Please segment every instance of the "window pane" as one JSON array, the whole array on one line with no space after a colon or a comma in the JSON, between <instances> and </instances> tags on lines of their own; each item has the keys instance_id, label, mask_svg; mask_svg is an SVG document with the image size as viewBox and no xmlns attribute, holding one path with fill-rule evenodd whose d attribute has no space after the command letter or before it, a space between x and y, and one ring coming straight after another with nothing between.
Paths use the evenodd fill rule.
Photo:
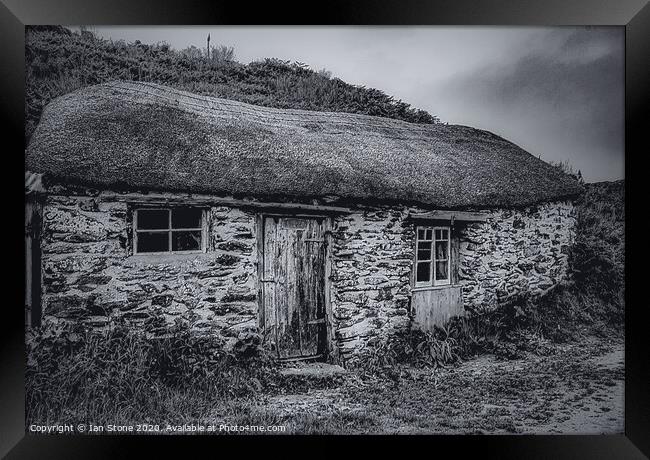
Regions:
<instances>
[{"instance_id":1,"label":"window pane","mask_svg":"<svg viewBox=\"0 0 650 460\"><path fill-rule=\"evenodd\" d=\"M164 209L162 210L155 209L147 210L142 209L137 211L137 221L138 229L165 229L169 228L169 210Z\"/></svg>"},{"instance_id":2,"label":"window pane","mask_svg":"<svg viewBox=\"0 0 650 460\"><path fill-rule=\"evenodd\" d=\"M180 251L199 250L201 247L201 231L173 231L172 234L172 251Z\"/></svg>"},{"instance_id":3,"label":"window pane","mask_svg":"<svg viewBox=\"0 0 650 460\"><path fill-rule=\"evenodd\" d=\"M419 242L418 244L417 259L420 260L430 260L431 258L431 242Z\"/></svg>"},{"instance_id":4,"label":"window pane","mask_svg":"<svg viewBox=\"0 0 650 460\"><path fill-rule=\"evenodd\" d=\"M169 236L168 232L138 232L137 239L137 253L148 252L167 252L169 249Z\"/></svg>"},{"instance_id":5,"label":"window pane","mask_svg":"<svg viewBox=\"0 0 650 460\"><path fill-rule=\"evenodd\" d=\"M177 208L172 210L172 228L201 228L201 219L202 213L201 209L193 208Z\"/></svg>"},{"instance_id":6,"label":"window pane","mask_svg":"<svg viewBox=\"0 0 650 460\"><path fill-rule=\"evenodd\" d=\"M446 241L436 241L435 246L435 258L438 259L447 259L448 257L448 242Z\"/></svg>"},{"instance_id":7,"label":"window pane","mask_svg":"<svg viewBox=\"0 0 650 460\"><path fill-rule=\"evenodd\" d=\"M421 228L418 228L418 240L421 240L425 238L425 230Z\"/></svg>"},{"instance_id":8,"label":"window pane","mask_svg":"<svg viewBox=\"0 0 650 460\"><path fill-rule=\"evenodd\" d=\"M435 279L438 280L446 280L448 277L448 264L447 260L442 262L436 262L436 267L435 265L436 270Z\"/></svg>"},{"instance_id":9,"label":"window pane","mask_svg":"<svg viewBox=\"0 0 650 460\"><path fill-rule=\"evenodd\" d=\"M416 282L430 281L430 270L431 266L430 262L427 262L423 263L418 263L417 266Z\"/></svg>"},{"instance_id":10,"label":"window pane","mask_svg":"<svg viewBox=\"0 0 650 460\"><path fill-rule=\"evenodd\" d=\"M448 239L448 231L447 229L443 229L442 232L442 239Z\"/></svg>"},{"instance_id":11,"label":"window pane","mask_svg":"<svg viewBox=\"0 0 650 460\"><path fill-rule=\"evenodd\" d=\"M426 232L426 239L428 240L432 240L432 229L427 229Z\"/></svg>"}]
</instances>

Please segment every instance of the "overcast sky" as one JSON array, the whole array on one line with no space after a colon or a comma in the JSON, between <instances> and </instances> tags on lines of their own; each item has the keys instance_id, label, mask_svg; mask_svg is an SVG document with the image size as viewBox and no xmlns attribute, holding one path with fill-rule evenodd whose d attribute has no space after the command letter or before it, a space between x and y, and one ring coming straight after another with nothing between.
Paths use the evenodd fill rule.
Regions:
<instances>
[{"instance_id":1,"label":"overcast sky","mask_svg":"<svg viewBox=\"0 0 650 460\"><path fill-rule=\"evenodd\" d=\"M211 33L211 45L234 46L237 61L244 63L267 57L304 62L316 70L324 68L348 83L373 87L437 116L444 122L474 126L500 135L547 161L569 161L574 168L580 170L588 182L624 178L624 31L622 27L559 27L555 28L503 27L150 27L96 27L94 32L103 37L130 42L138 39L145 43L166 42L178 50L193 45L204 48L207 34Z\"/></svg>"}]
</instances>

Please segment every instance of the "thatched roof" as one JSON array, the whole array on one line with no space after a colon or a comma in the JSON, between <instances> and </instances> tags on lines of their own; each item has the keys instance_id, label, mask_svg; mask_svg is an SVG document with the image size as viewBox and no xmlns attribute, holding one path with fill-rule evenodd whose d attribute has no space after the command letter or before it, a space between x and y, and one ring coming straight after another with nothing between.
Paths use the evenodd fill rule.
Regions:
<instances>
[{"instance_id":1,"label":"thatched roof","mask_svg":"<svg viewBox=\"0 0 650 460\"><path fill-rule=\"evenodd\" d=\"M242 196L300 198L336 195L347 199L419 203L441 208L520 206L567 198L582 191L576 181L513 144L489 132L463 126L438 124L422 125L373 116L267 108L217 98L201 96L150 83L134 82L113 82L85 88L55 99L45 109L27 150L27 168L53 179L100 188L173 191Z\"/></svg>"}]
</instances>

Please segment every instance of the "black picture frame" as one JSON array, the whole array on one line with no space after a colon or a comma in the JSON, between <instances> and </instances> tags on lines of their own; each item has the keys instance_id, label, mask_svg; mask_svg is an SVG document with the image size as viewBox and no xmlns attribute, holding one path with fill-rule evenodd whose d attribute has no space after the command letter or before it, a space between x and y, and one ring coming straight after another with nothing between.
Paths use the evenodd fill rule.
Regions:
<instances>
[{"instance_id":1,"label":"black picture frame","mask_svg":"<svg viewBox=\"0 0 650 460\"><path fill-rule=\"evenodd\" d=\"M631 204L641 200L642 193L634 190L643 155L648 154L644 144L650 93L650 7L645 0L619 0L606 3L598 0L561 1L501 0L370 1L332 1L310 7L303 3L251 3L218 1L124 0L115 1L81 0L0 0L0 36L2 63L0 70L2 125L5 129L4 155L7 171L3 177L7 205L8 237L21 241L18 223L24 213L19 169L24 159L24 110L24 26L38 24L91 24L96 25L197 24L396 25L623 25L626 31L625 124L626 153L625 162L626 188L626 247L643 248L630 225ZM626 251L626 335L625 436L442 436L418 438L417 449L456 457L471 453L485 457L512 458L642 458L650 454L650 383L648 343L646 336L646 301L631 302L637 290L634 281L645 273L633 267L646 256L643 251ZM241 439L239 448L246 448L252 438L173 437L45 436L26 435L24 427L24 327L22 269L13 265L23 263L23 245L12 243L5 246L5 262L16 281L5 279L5 296L0 368L0 455L10 458L109 458L133 453L133 447L157 448L171 454L171 442L184 453L195 452L200 444L232 445ZM374 447L393 446L397 440L374 437L369 441ZM400 442L406 454L416 454L413 438ZM335 449L329 438L315 437L308 440L322 444L323 449ZM264 438L264 442L273 443L278 439ZM336 438L337 443L351 440ZM220 449L213 454L225 455Z\"/></svg>"}]
</instances>

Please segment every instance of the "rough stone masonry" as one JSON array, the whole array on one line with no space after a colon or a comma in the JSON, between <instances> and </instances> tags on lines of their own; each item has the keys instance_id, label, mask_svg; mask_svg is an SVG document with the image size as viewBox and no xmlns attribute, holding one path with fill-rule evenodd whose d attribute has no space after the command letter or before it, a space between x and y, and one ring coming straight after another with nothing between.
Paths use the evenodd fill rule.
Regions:
<instances>
[{"instance_id":1,"label":"rough stone masonry","mask_svg":"<svg viewBox=\"0 0 650 460\"><path fill-rule=\"evenodd\" d=\"M411 273L414 259L415 235L414 224L408 221L408 213L423 211L417 208L393 207L355 212L337 219L335 223L332 280L332 306L337 325L338 348L344 357L359 351L369 339L396 330L410 327L409 302L411 291ZM499 210L485 211L488 215L487 222L458 227L456 233L459 240L458 283L462 286L463 307L469 311L491 310L520 295L538 295L565 278L568 265L568 251L574 237L575 216L571 202L556 202L519 210Z\"/></svg>"},{"instance_id":2,"label":"rough stone masonry","mask_svg":"<svg viewBox=\"0 0 650 460\"><path fill-rule=\"evenodd\" d=\"M150 334L162 335L176 322L185 322L198 334L213 334L227 349L251 334L258 333L256 211L224 206L211 206L207 213L207 252L202 254L133 255L130 248L131 230L129 205L104 192L88 192L79 194L51 193L46 198L43 211L42 255L43 273L43 311L45 327L53 328L72 323L95 328L105 327L117 317ZM408 328L410 324L411 273L414 255L414 224L408 219L409 213L423 210L405 206L355 207L350 212L333 219L331 290L331 301L336 341L342 358L347 359L360 352L371 338ZM565 278L575 222L572 202L564 201L514 210L489 210L487 222L458 227L459 250L458 277L465 309L469 311L494 308L519 294L537 295Z\"/></svg>"}]
</instances>

